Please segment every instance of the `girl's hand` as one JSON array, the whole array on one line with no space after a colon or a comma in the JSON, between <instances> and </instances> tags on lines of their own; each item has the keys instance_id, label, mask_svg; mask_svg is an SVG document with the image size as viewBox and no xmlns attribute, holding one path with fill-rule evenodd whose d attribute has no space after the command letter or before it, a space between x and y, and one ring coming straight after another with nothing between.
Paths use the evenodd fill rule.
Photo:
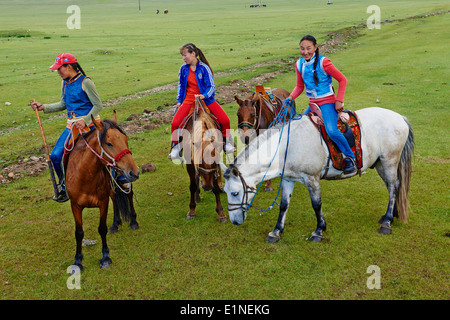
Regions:
<instances>
[{"instance_id":1,"label":"girl's hand","mask_svg":"<svg viewBox=\"0 0 450 320\"><path fill-rule=\"evenodd\" d=\"M84 121L83 120L79 120L75 122L74 121L74 126L79 129L82 130L86 125Z\"/></svg>"},{"instance_id":2,"label":"girl's hand","mask_svg":"<svg viewBox=\"0 0 450 320\"><path fill-rule=\"evenodd\" d=\"M201 94L199 95L195 95L195 97L198 97L202 100L204 100L205 96Z\"/></svg>"},{"instance_id":3,"label":"girl's hand","mask_svg":"<svg viewBox=\"0 0 450 320\"><path fill-rule=\"evenodd\" d=\"M343 102L339 101L336 101L335 104L335 110L339 113L343 111L344 110L343 106L344 106Z\"/></svg>"},{"instance_id":4,"label":"girl's hand","mask_svg":"<svg viewBox=\"0 0 450 320\"><path fill-rule=\"evenodd\" d=\"M33 110L34 110L38 109L36 110L40 111L44 110L44 106L40 103L35 101L33 102L31 102L30 105L31 106Z\"/></svg>"},{"instance_id":5,"label":"girl's hand","mask_svg":"<svg viewBox=\"0 0 450 320\"><path fill-rule=\"evenodd\" d=\"M340 112L339 114L339 118L340 118L342 122L347 123L348 123L348 122L350 118L348 114L349 113L344 112Z\"/></svg>"}]
</instances>

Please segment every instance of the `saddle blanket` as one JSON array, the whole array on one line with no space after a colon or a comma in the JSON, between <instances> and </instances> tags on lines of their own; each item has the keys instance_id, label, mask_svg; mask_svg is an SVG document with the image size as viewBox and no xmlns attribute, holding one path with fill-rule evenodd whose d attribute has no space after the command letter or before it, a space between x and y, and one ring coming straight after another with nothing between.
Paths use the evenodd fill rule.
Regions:
<instances>
[{"instance_id":1,"label":"saddle blanket","mask_svg":"<svg viewBox=\"0 0 450 320\"><path fill-rule=\"evenodd\" d=\"M359 123L356 115L354 112L347 110L343 111L347 113L350 117L347 124L343 122L339 118L337 125L340 132L342 132L345 137L349 143L350 147L355 156L357 168L360 169L362 166L361 134ZM328 148L333 167L338 170L343 170L343 155L335 143L331 139L326 132L324 125L319 125L312 120L311 117L316 115L312 112L307 114L310 119L316 126L319 130Z\"/></svg>"},{"instance_id":2,"label":"saddle blanket","mask_svg":"<svg viewBox=\"0 0 450 320\"><path fill-rule=\"evenodd\" d=\"M276 116L277 116L281 108L282 104L282 103L281 99L273 95L272 91L276 89L267 88L260 85L256 85L256 91L252 94L259 93L262 97L268 109Z\"/></svg>"}]
</instances>

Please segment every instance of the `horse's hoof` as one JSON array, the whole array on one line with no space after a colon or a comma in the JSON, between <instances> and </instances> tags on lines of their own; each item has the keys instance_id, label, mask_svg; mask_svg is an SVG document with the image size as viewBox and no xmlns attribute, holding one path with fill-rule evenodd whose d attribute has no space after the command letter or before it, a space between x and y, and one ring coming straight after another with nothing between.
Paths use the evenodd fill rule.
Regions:
<instances>
[{"instance_id":1,"label":"horse's hoof","mask_svg":"<svg viewBox=\"0 0 450 320\"><path fill-rule=\"evenodd\" d=\"M273 188L271 187L266 187L265 190L265 192L268 192L273 191Z\"/></svg>"},{"instance_id":2,"label":"horse's hoof","mask_svg":"<svg viewBox=\"0 0 450 320\"><path fill-rule=\"evenodd\" d=\"M195 215L189 215L188 213L187 218L189 220L191 220L195 218L197 216Z\"/></svg>"},{"instance_id":3,"label":"horse's hoof","mask_svg":"<svg viewBox=\"0 0 450 320\"><path fill-rule=\"evenodd\" d=\"M139 225L136 221L136 223L130 224L129 227L131 230L135 230L139 229Z\"/></svg>"},{"instance_id":4,"label":"horse's hoof","mask_svg":"<svg viewBox=\"0 0 450 320\"><path fill-rule=\"evenodd\" d=\"M76 263L75 261L74 266L75 266L79 268L80 272L84 271L83 270L83 265L80 263Z\"/></svg>"},{"instance_id":5,"label":"horse's hoof","mask_svg":"<svg viewBox=\"0 0 450 320\"><path fill-rule=\"evenodd\" d=\"M392 228L387 224L382 224L379 230L379 233L382 234L391 234L392 230Z\"/></svg>"},{"instance_id":6,"label":"horse's hoof","mask_svg":"<svg viewBox=\"0 0 450 320\"><path fill-rule=\"evenodd\" d=\"M324 238L324 236L320 234L318 234L314 232L313 232L310 238L309 237L309 241L314 242L321 242Z\"/></svg>"},{"instance_id":7,"label":"horse's hoof","mask_svg":"<svg viewBox=\"0 0 450 320\"><path fill-rule=\"evenodd\" d=\"M309 241L314 242L321 242L323 238L324 237L316 236L311 236L309 239Z\"/></svg>"},{"instance_id":8,"label":"horse's hoof","mask_svg":"<svg viewBox=\"0 0 450 320\"><path fill-rule=\"evenodd\" d=\"M275 237L270 235L266 237L265 240L266 242L271 243L275 243L279 241L280 239L280 237Z\"/></svg>"},{"instance_id":9,"label":"horse's hoof","mask_svg":"<svg viewBox=\"0 0 450 320\"><path fill-rule=\"evenodd\" d=\"M110 268L108 267L112 264L112 260L108 257L109 258L102 259L100 262L100 267L101 269Z\"/></svg>"},{"instance_id":10,"label":"horse's hoof","mask_svg":"<svg viewBox=\"0 0 450 320\"><path fill-rule=\"evenodd\" d=\"M117 233L119 229L118 228L117 226L111 226L109 229L109 233L112 234L113 234Z\"/></svg>"},{"instance_id":11,"label":"horse's hoof","mask_svg":"<svg viewBox=\"0 0 450 320\"><path fill-rule=\"evenodd\" d=\"M227 220L227 218L225 217L219 217L217 218L218 222L226 222Z\"/></svg>"}]
</instances>

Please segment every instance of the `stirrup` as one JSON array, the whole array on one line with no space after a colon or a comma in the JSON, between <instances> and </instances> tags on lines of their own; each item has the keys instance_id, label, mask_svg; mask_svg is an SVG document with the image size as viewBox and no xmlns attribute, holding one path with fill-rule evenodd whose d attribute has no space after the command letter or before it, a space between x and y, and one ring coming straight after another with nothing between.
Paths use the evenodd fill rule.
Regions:
<instances>
[{"instance_id":1,"label":"stirrup","mask_svg":"<svg viewBox=\"0 0 450 320\"><path fill-rule=\"evenodd\" d=\"M355 159L354 159L350 157L344 156L343 163L343 172L344 174L348 174L353 173L357 171L357 167L356 164ZM353 166L353 169L348 170L347 167L352 168Z\"/></svg>"}]
</instances>

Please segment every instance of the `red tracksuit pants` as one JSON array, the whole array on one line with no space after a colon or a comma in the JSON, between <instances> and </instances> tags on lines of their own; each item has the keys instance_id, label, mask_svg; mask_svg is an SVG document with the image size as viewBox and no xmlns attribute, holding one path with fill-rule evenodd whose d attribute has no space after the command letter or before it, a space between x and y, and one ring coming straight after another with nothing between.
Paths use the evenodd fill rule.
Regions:
<instances>
[{"instance_id":1,"label":"red tracksuit pants","mask_svg":"<svg viewBox=\"0 0 450 320\"><path fill-rule=\"evenodd\" d=\"M207 106L214 115L218 120L220 124L223 137L228 137L230 132L230 121L227 115L220 105L215 101ZM194 103L195 102L189 103L185 100L181 106L178 109L173 118L171 126L172 138L172 142L178 143L177 135L172 133L177 130L183 120L188 114L190 110Z\"/></svg>"}]
</instances>

